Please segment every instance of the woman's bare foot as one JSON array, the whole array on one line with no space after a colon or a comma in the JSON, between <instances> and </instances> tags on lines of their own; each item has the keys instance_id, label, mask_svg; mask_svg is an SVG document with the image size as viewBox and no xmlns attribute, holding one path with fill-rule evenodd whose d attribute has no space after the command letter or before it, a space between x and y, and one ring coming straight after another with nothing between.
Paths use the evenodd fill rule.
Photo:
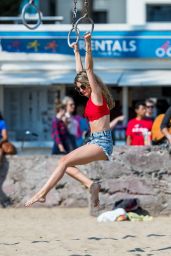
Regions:
<instances>
[{"instance_id":1,"label":"woman's bare foot","mask_svg":"<svg viewBox=\"0 0 171 256\"><path fill-rule=\"evenodd\" d=\"M25 207L29 207L33 204L37 202L45 203L44 202L46 201L46 197L44 196L41 195L43 194L38 193L29 200L25 203Z\"/></svg>"},{"instance_id":2,"label":"woman's bare foot","mask_svg":"<svg viewBox=\"0 0 171 256\"><path fill-rule=\"evenodd\" d=\"M92 207L98 207L100 202L99 197L100 188L101 188L100 184L96 183L93 183L90 188L91 199L91 203Z\"/></svg>"}]
</instances>

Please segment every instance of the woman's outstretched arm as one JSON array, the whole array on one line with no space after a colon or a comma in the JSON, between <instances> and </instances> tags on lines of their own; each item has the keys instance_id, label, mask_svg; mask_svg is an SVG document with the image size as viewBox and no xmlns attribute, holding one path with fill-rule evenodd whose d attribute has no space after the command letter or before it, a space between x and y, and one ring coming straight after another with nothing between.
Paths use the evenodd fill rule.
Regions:
<instances>
[{"instance_id":1,"label":"woman's outstretched arm","mask_svg":"<svg viewBox=\"0 0 171 256\"><path fill-rule=\"evenodd\" d=\"M92 96L94 95L95 102L93 103L101 104L102 102L102 94L101 89L96 80L93 70L93 59L92 55L91 40L91 34L86 34L84 38L85 38L86 52L85 61L85 65L86 71L90 86L91 86L92 92Z\"/></svg>"},{"instance_id":2,"label":"woman's outstretched arm","mask_svg":"<svg viewBox=\"0 0 171 256\"><path fill-rule=\"evenodd\" d=\"M92 55L91 40L91 36L92 35L89 34L85 35L85 42L86 50L85 61L85 65L86 71L91 72L93 72L93 59Z\"/></svg>"},{"instance_id":3,"label":"woman's outstretched arm","mask_svg":"<svg viewBox=\"0 0 171 256\"><path fill-rule=\"evenodd\" d=\"M118 123L119 122L124 120L125 116L124 115L120 115L122 116L119 116L113 119L110 123L110 129L114 129L115 127Z\"/></svg>"},{"instance_id":4,"label":"woman's outstretched arm","mask_svg":"<svg viewBox=\"0 0 171 256\"><path fill-rule=\"evenodd\" d=\"M83 67L81 58L78 46L78 44L73 44L74 52L75 56L76 68L76 73L78 73L82 71L83 71Z\"/></svg>"}]
</instances>

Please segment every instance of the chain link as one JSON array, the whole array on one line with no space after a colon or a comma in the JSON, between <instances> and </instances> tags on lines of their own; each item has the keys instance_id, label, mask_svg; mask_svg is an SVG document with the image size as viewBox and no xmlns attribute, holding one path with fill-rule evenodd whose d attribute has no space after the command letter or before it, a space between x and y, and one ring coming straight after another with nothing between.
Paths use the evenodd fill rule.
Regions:
<instances>
[{"instance_id":1,"label":"chain link","mask_svg":"<svg viewBox=\"0 0 171 256\"><path fill-rule=\"evenodd\" d=\"M90 25L90 31L88 33L92 34L94 29L94 23L93 19L89 16L89 0L84 0L83 8L82 9L84 13L83 12L83 16L81 16L76 22L77 10L77 0L73 0L74 6L73 11L73 15L72 28L69 33L68 36L68 44L71 48L72 46L72 45L70 41L71 38L71 34L74 30L77 36L76 41L76 43L78 43L80 36L80 32L78 27L80 23L81 24L86 23Z\"/></svg>"},{"instance_id":2,"label":"chain link","mask_svg":"<svg viewBox=\"0 0 171 256\"><path fill-rule=\"evenodd\" d=\"M74 29L76 20L77 14L77 0L74 0L73 3L73 11L72 22L72 26Z\"/></svg>"},{"instance_id":3,"label":"chain link","mask_svg":"<svg viewBox=\"0 0 171 256\"><path fill-rule=\"evenodd\" d=\"M85 0L84 4L84 8L86 16L88 16L89 12L89 5L88 0Z\"/></svg>"},{"instance_id":4,"label":"chain link","mask_svg":"<svg viewBox=\"0 0 171 256\"><path fill-rule=\"evenodd\" d=\"M34 4L34 0L30 0L29 3L30 4Z\"/></svg>"}]
</instances>

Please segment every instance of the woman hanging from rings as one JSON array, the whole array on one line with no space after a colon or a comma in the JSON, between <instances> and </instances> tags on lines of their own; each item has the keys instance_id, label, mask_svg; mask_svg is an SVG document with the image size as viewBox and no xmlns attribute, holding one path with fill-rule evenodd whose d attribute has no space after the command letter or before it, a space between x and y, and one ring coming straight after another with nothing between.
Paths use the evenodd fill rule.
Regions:
<instances>
[{"instance_id":1,"label":"woman hanging from rings","mask_svg":"<svg viewBox=\"0 0 171 256\"><path fill-rule=\"evenodd\" d=\"M99 198L100 184L94 182L83 174L76 166L81 165L87 164L93 161L102 160L106 160L110 159L112 153L113 147L112 137L111 132L109 125L110 121L110 109L112 109L114 105L112 98L107 88L99 78L94 74L93 69L93 63L91 45L91 34L89 33L84 36L86 48L85 65L85 69L84 71L80 56L78 46L75 42L73 45L75 55L76 65L76 70L77 74L75 78L75 89L84 96L88 98L87 104L85 108L85 117L89 120L90 128L91 133L89 142L85 145L78 148L74 150L60 159L56 168L51 176L45 185L41 188L39 192L34 195L28 202L24 205L28 207L37 202L45 202L46 196L49 191L58 183L65 173L66 173L75 179L79 181L89 189L91 196L91 205L96 208L99 204Z\"/></svg>"}]
</instances>

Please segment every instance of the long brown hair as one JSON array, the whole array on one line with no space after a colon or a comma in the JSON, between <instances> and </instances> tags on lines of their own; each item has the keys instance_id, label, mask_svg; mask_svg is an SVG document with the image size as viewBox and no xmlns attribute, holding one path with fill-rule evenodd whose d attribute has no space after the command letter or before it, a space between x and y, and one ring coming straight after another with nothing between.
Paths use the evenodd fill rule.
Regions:
<instances>
[{"instance_id":1,"label":"long brown hair","mask_svg":"<svg viewBox=\"0 0 171 256\"><path fill-rule=\"evenodd\" d=\"M94 75L96 80L102 91L102 93L106 100L108 106L110 110L115 106L114 101L110 92L108 88L99 77L95 74ZM75 86L77 82L80 82L86 84L88 86L90 86L86 71L84 70L80 72L76 75L74 82Z\"/></svg>"}]
</instances>

